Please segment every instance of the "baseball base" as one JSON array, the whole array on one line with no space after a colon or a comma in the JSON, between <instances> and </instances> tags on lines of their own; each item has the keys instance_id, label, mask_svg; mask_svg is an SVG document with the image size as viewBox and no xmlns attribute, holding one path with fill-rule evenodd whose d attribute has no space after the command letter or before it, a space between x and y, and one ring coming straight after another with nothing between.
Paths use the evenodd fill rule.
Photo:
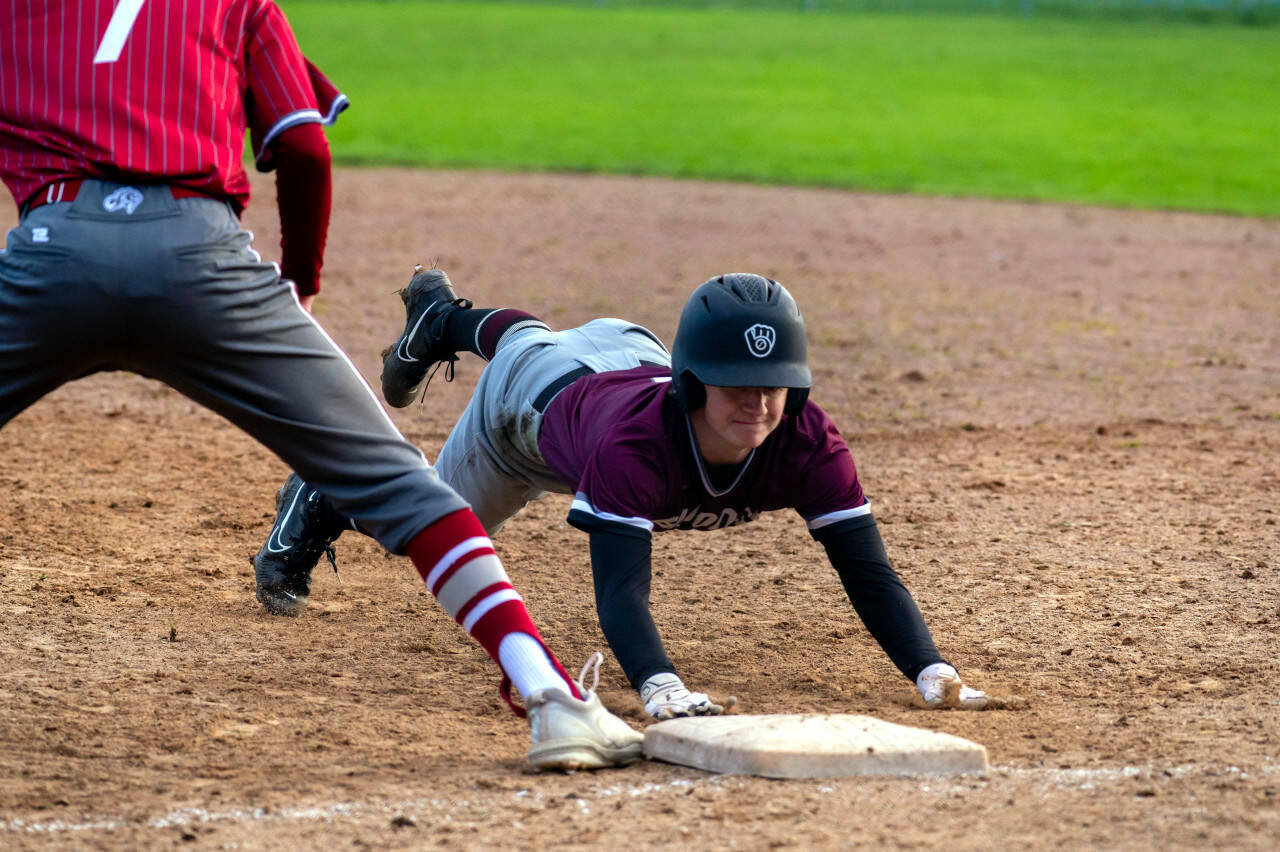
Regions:
<instances>
[{"instance_id":1,"label":"baseball base","mask_svg":"<svg viewBox=\"0 0 1280 852\"><path fill-rule=\"evenodd\" d=\"M830 778L858 776L985 774L989 766L985 747L955 736L901 725L861 715L796 714L792 715L737 715L676 718L649 726L645 732L644 753L651 758L724 774L749 774L772 778Z\"/></svg>"}]
</instances>

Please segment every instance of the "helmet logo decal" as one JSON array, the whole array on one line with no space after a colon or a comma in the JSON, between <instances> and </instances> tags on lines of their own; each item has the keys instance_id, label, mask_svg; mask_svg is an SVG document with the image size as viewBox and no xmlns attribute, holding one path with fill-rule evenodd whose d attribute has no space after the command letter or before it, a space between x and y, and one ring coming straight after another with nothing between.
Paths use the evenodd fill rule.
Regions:
<instances>
[{"instance_id":1,"label":"helmet logo decal","mask_svg":"<svg viewBox=\"0 0 1280 852\"><path fill-rule=\"evenodd\" d=\"M746 328L745 335L749 350L753 356L760 358L767 357L773 350L776 343L776 330L771 326L766 324L758 323Z\"/></svg>"}]
</instances>

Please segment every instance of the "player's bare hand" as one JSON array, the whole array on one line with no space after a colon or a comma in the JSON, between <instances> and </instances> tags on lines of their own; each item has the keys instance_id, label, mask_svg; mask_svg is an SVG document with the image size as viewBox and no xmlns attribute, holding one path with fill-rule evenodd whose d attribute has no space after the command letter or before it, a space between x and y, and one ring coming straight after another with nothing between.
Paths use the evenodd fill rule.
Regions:
<instances>
[{"instance_id":1,"label":"player's bare hand","mask_svg":"<svg viewBox=\"0 0 1280 852\"><path fill-rule=\"evenodd\" d=\"M957 672L953 667L945 663L935 663L925 668L918 676L916 682L927 708L942 709L982 710L987 708L990 699L985 692L965 686Z\"/></svg>"},{"instance_id":2,"label":"player's bare hand","mask_svg":"<svg viewBox=\"0 0 1280 852\"><path fill-rule=\"evenodd\" d=\"M689 691L678 676L673 673L660 673L649 678L641 685L640 695L645 704L646 711L655 719L662 720L686 716L719 715L725 712L724 706L713 702L707 694Z\"/></svg>"}]
</instances>

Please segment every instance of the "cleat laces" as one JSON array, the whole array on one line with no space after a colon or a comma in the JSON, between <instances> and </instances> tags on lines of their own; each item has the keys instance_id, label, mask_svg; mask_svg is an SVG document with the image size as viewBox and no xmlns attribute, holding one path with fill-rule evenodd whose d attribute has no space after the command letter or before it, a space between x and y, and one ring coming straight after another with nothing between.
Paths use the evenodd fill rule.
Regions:
<instances>
[{"instance_id":1,"label":"cleat laces","mask_svg":"<svg viewBox=\"0 0 1280 852\"><path fill-rule=\"evenodd\" d=\"M603 659L603 654L599 651L595 651L588 659L582 668L579 676L575 683L584 700L594 693L599 684L599 669ZM589 690L585 686L585 680L589 670L592 675L592 685Z\"/></svg>"},{"instance_id":2,"label":"cleat laces","mask_svg":"<svg viewBox=\"0 0 1280 852\"><path fill-rule=\"evenodd\" d=\"M448 353L439 358L426 379L419 397L419 408L423 407L427 391L432 380L441 367L445 368L444 380L447 384L453 382L455 377L455 370L454 366L459 359L455 353ZM469 309L473 307L473 303L470 299L462 298L457 298L448 303L451 307L462 309ZM402 298L407 299L407 289L402 291ZM447 318L447 314L442 315Z\"/></svg>"},{"instance_id":3,"label":"cleat laces","mask_svg":"<svg viewBox=\"0 0 1280 852\"><path fill-rule=\"evenodd\" d=\"M451 354L440 359L431 370L426 379L419 397L419 409L423 407L428 388L432 380L441 367L445 367L444 379L446 383L451 383L454 379L455 372L454 365L458 360L456 355Z\"/></svg>"},{"instance_id":4,"label":"cleat laces","mask_svg":"<svg viewBox=\"0 0 1280 852\"><path fill-rule=\"evenodd\" d=\"M336 549L333 545L341 531L334 534L327 532L318 532L317 528L323 529L319 492L313 491L308 496L306 501L303 531L293 553L286 555L282 572L294 579L306 579L310 573L310 566L315 564L321 555L326 556L336 576L340 576L336 560Z\"/></svg>"}]
</instances>

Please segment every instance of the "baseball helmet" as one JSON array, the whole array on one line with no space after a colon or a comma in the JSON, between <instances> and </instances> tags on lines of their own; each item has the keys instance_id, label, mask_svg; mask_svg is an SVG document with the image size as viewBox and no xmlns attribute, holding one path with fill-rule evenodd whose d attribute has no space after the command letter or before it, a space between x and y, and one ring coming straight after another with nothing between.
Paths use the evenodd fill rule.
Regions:
<instances>
[{"instance_id":1,"label":"baseball helmet","mask_svg":"<svg viewBox=\"0 0 1280 852\"><path fill-rule=\"evenodd\" d=\"M804 321L792 296L776 281L749 273L731 273L710 279L694 290L681 315L672 348L672 392L679 407L691 412L705 405L705 384L726 387L788 387L784 413L791 415L801 412L813 381L808 364Z\"/></svg>"}]
</instances>

